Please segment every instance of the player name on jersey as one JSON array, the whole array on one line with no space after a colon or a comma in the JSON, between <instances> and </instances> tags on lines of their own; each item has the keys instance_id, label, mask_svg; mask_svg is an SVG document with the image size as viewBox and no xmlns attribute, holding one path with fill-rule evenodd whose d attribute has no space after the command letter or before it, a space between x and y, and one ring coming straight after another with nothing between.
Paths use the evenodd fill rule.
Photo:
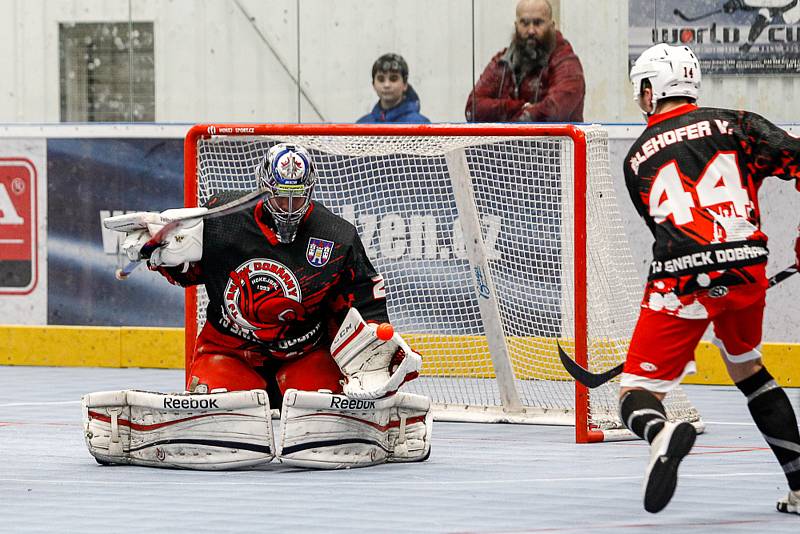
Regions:
<instances>
[{"instance_id":1,"label":"player name on jersey","mask_svg":"<svg viewBox=\"0 0 800 534\"><path fill-rule=\"evenodd\" d=\"M642 144L640 150L633 156L629 162L634 173L638 174L639 166L649 158L657 153L665 147L685 140L691 140L713 135L712 121L704 120L695 123L683 126L657 134L646 141ZM720 134L727 135L731 133L729 129L729 122L724 120L715 119L713 122Z\"/></svg>"}]
</instances>

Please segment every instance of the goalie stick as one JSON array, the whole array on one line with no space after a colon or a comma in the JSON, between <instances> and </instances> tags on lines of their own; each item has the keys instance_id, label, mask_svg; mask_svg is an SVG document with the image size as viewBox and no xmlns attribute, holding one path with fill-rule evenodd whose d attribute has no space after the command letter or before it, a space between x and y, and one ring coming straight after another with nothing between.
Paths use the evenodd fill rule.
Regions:
<instances>
[{"instance_id":1,"label":"goalie stick","mask_svg":"<svg viewBox=\"0 0 800 534\"><path fill-rule=\"evenodd\" d=\"M684 14L681 10L677 8L673 10L674 15L678 16L678 17L687 22L692 22L711 16L721 13L725 10L721 8L704 14L693 16L688 16Z\"/></svg>"},{"instance_id":2,"label":"goalie stick","mask_svg":"<svg viewBox=\"0 0 800 534\"><path fill-rule=\"evenodd\" d=\"M208 210L202 214L173 219L165 225L143 245L140 251L141 259L132 261L115 272L117 280L125 280L139 265L143 259L148 259L156 249L166 244L166 239L188 224L201 220L219 217L244 209L256 203L264 194L263 190L257 189L240 198Z\"/></svg>"},{"instance_id":3,"label":"goalie stick","mask_svg":"<svg viewBox=\"0 0 800 534\"><path fill-rule=\"evenodd\" d=\"M608 382L621 373L624 366L624 362L604 372L598 373L593 373L584 368L567 355L558 342L558 347L559 357L564 367L567 371L575 380L588 388L593 389ZM767 286L771 288L799 271L797 265L793 265L786 268L769 278Z\"/></svg>"}]
</instances>

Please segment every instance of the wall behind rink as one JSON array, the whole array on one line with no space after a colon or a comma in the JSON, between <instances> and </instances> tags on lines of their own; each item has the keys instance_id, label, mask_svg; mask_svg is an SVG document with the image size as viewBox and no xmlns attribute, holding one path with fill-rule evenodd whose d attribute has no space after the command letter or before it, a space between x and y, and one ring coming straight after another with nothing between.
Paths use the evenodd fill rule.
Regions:
<instances>
[{"instance_id":1,"label":"wall behind rink","mask_svg":"<svg viewBox=\"0 0 800 534\"><path fill-rule=\"evenodd\" d=\"M383 52L400 52L410 64L410 82L421 96L422 112L436 122L463 122L464 104L474 81L494 54L508 45L512 30L516 0L419 0L187 0L0 0L0 50L9 51L0 60L0 122L59 122L60 113L59 78L73 74L59 72L59 24L136 21L153 23L156 122L351 122L369 111L376 101L370 78L371 63ZM588 122L631 122L639 119L628 81L628 1L553 0L557 22L583 62L587 85L585 117ZM787 105L800 90L800 76L729 76L704 78L703 104L750 108L777 122L800 121L800 107Z\"/></svg>"},{"instance_id":2,"label":"wall behind rink","mask_svg":"<svg viewBox=\"0 0 800 534\"><path fill-rule=\"evenodd\" d=\"M59 24L135 21L153 23L156 117L158 122L351 122L370 111L377 99L371 84L371 65L383 52L399 52L410 65L410 82L421 95L422 112L439 122L464 120L464 106L472 84L474 40L477 63L483 63L507 43L513 23L514 2L510 0L475 0L465 0L269 0L31 0L24 2L0 0L0 49L15 51L0 59L0 122L59 122L60 112L59 79L75 73L59 71Z\"/></svg>"},{"instance_id":3,"label":"wall behind rink","mask_svg":"<svg viewBox=\"0 0 800 534\"><path fill-rule=\"evenodd\" d=\"M586 76L587 94L586 120L604 122L639 122L641 115L632 97L632 89L628 77L628 34L629 2L625 0L593 1L584 0L560 0L561 27L581 59ZM700 105L752 110L763 115L772 121L786 123L800 121L800 107L791 104L800 90L800 74L792 75L748 75L703 76L700 100ZM659 28L667 31L708 27L705 20L693 23L677 22ZM695 8L690 11L699 13L721 8L724 1L717 2L691 2ZM651 0L653 13L657 6L670 5L670 0ZM749 26L741 26L742 40L748 34ZM756 12L748 11L749 17L754 17ZM640 2L644 7L649 2ZM688 8L685 2L681 7Z\"/></svg>"}]
</instances>

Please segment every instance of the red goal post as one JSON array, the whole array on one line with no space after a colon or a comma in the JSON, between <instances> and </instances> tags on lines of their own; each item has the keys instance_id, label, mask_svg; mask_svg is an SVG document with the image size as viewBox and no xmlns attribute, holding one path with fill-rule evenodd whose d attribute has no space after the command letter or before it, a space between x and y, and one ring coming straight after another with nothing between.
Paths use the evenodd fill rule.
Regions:
<instances>
[{"instance_id":1,"label":"red goal post","mask_svg":"<svg viewBox=\"0 0 800 534\"><path fill-rule=\"evenodd\" d=\"M592 391L573 383L559 363L555 343L560 342L581 366L597 371L623 361L637 308L639 287L616 203L608 161L607 135L602 127L574 125L484 125L202 124L192 127L185 138L185 206L196 206L218 189L254 189L253 167L272 144L288 140L309 148L320 176L316 199L357 225L375 266L387 280L390 319L428 362L416 387L435 401L437 419L575 424L578 443L629 437L616 416L616 382ZM186 294L186 356L190 358L203 313L203 294L189 288ZM699 422L699 417L679 391L668 407L672 418Z\"/></svg>"}]
</instances>

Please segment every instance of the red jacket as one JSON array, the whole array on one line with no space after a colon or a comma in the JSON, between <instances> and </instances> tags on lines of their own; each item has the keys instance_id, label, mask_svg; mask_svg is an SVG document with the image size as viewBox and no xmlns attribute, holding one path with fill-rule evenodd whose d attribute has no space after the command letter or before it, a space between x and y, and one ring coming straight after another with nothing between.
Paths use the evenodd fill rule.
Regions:
<instances>
[{"instance_id":1,"label":"red jacket","mask_svg":"<svg viewBox=\"0 0 800 534\"><path fill-rule=\"evenodd\" d=\"M585 83L581 64L568 41L557 30L556 35L556 45L544 69L528 74L518 86L511 65L511 49L507 48L495 55L485 69L468 99L465 112L469 122L583 122L583 111L585 91ZM522 107L527 101L536 104L523 112ZM475 102L475 109L473 117L473 98Z\"/></svg>"}]
</instances>

